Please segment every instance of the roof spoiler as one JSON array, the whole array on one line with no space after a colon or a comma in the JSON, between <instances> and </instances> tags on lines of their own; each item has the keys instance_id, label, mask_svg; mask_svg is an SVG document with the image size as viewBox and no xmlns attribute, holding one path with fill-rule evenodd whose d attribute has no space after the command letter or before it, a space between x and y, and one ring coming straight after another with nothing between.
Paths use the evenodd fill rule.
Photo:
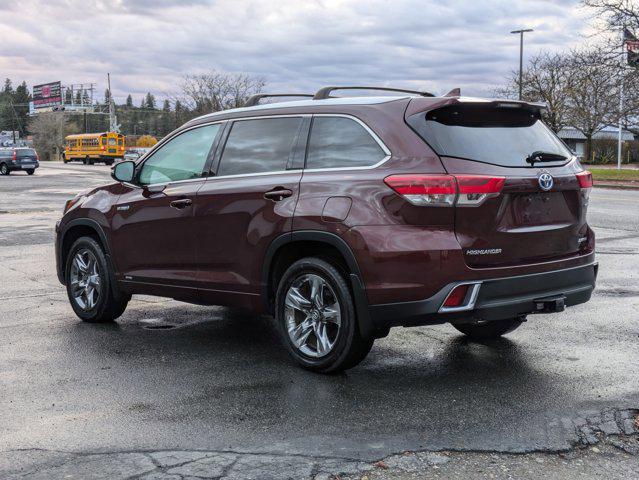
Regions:
<instances>
[{"instance_id":1,"label":"roof spoiler","mask_svg":"<svg viewBox=\"0 0 639 480\"><path fill-rule=\"evenodd\" d=\"M427 97L435 97L432 93L428 92L394 88L385 87L363 86L330 86L328 87L324 87L317 91L313 97L314 100L319 100L331 98L330 95L334 90L371 90L395 92L406 93Z\"/></svg>"},{"instance_id":2,"label":"roof spoiler","mask_svg":"<svg viewBox=\"0 0 639 480\"><path fill-rule=\"evenodd\" d=\"M264 98L281 97L303 97L312 98L313 94L286 93L285 93L280 94L257 94L253 95L248 99L244 105L244 107L250 107L258 105L260 101Z\"/></svg>"}]
</instances>

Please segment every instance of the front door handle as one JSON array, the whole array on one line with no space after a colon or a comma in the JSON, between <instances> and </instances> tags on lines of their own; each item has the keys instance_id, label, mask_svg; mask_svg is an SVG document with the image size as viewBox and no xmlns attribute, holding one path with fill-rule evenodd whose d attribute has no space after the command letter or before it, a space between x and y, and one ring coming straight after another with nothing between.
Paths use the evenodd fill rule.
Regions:
<instances>
[{"instance_id":1,"label":"front door handle","mask_svg":"<svg viewBox=\"0 0 639 480\"><path fill-rule=\"evenodd\" d=\"M169 203L172 208L181 209L186 208L192 204L192 200L190 199L178 199L180 200L175 200Z\"/></svg>"},{"instance_id":2,"label":"front door handle","mask_svg":"<svg viewBox=\"0 0 639 480\"><path fill-rule=\"evenodd\" d=\"M280 201L288 197L292 196L293 193L292 190L281 187L277 187L272 190L264 193L264 198L275 201Z\"/></svg>"}]
</instances>

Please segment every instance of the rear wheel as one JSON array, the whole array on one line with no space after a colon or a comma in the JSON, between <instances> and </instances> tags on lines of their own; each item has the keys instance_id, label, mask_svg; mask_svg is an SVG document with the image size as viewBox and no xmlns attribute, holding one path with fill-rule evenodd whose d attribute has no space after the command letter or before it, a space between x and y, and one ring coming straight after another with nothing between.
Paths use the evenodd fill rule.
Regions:
<instances>
[{"instance_id":1,"label":"rear wheel","mask_svg":"<svg viewBox=\"0 0 639 480\"><path fill-rule=\"evenodd\" d=\"M112 166L114 162L113 160L106 160L105 163L105 165L110 166Z\"/></svg>"},{"instance_id":2,"label":"rear wheel","mask_svg":"<svg viewBox=\"0 0 639 480\"><path fill-rule=\"evenodd\" d=\"M285 344L292 357L304 368L323 373L335 373L355 366L364 359L372 347L374 339L362 337L359 331L352 295L344 278L333 265L319 258L311 257L299 260L289 267L280 280L276 296L276 318Z\"/></svg>"},{"instance_id":3,"label":"rear wheel","mask_svg":"<svg viewBox=\"0 0 639 480\"><path fill-rule=\"evenodd\" d=\"M115 285L111 284L113 276L101 246L93 237L81 237L72 246L67 257L65 272L65 276L68 298L75 313L82 320L87 322L100 323L113 321L123 313L131 296L120 293Z\"/></svg>"},{"instance_id":4,"label":"rear wheel","mask_svg":"<svg viewBox=\"0 0 639 480\"><path fill-rule=\"evenodd\" d=\"M519 318L498 320L477 324L466 323L468 324L452 324L456 329L470 338L477 340L483 340L494 339L513 331L519 327L523 323L524 318Z\"/></svg>"},{"instance_id":5,"label":"rear wheel","mask_svg":"<svg viewBox=\"0 0 639 480\"><path fill-rule=\"evenodd\" d=\"M3 164L0 164L0 175L9 175L10 173L10 171L8 167L5 163L1 163Z\"/></svg>"}]
</instances>

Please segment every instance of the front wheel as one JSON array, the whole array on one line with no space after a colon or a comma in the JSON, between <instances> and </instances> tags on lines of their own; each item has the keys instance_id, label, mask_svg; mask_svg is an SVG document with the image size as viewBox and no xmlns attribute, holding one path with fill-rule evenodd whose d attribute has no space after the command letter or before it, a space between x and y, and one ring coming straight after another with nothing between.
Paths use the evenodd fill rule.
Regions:
<instances>
[{"instance_id":1,"label":"front wheel","mask_svg":"<svg viewBox=\"0 0 639 480\"><path fill-rule=\"evenodd\" d=\"M34 169L27 169L26 171L28 175L33 175L35 171Z\"/></svg>"},{"instance_id":2,"label":"front wheel","mask_svg":"<svg viewBox=\"0 0 639 480\"><path fill-rule=\"evenodd\" d=\"M113 321L123 313L131 296L120 293L116 286L112 284L112 277L108 263L102 248L98 242L92 237L80 237L72 246L67 257L65 272L65 276L68 298L75 313L83 321L95 323L100 323Z\"/></svg>"},{"instance_id":3,"label":"front wheel","mask_svg":"<svg viewBox=\"0 0 639 480\"><path fill-rule=\"evenodd\" d=\"M363 337L359 331L352 295L344 278L332 264L320 258L310 257L297 261L286 270L279 283L276 295L276 318L285 344L292 357L304 368L321 373L333 373L342 371L355 366L364 359L372 347L374 339Z\"/></svg>"},{"instance_id":4,"label":"front wheel","mask_svg":"<svg viewBox=\"0 0 639 480\"><path fill-rule=\"evenodd\" d=\"M454 328L474 340L484 340L495 339L515 330L523 323L524 318L517 318L511 319L497 320L484 323L475 324L467 323L453 324Z\"/></svg>"}]
</instances>

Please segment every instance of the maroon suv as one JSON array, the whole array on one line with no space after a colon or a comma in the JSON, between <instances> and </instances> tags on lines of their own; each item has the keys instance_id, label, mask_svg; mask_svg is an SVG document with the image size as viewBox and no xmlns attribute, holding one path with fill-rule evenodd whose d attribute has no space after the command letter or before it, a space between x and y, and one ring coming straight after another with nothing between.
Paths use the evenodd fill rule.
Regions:
<instances>
[{"instance_id":1,"label":"maroon suv","mask_svg":"<svg viewBox=\"0 0 639 480\"><path fill-rule=\"evenodd\" d=\"M569 150L541 120L542 105L516 101L475 99L453 94L438 98L427 93L398 90L396 96L332 98L333 86L319 90L312 99L258 105L206 115L193 120L166 137L139 162L121 162L112 169L115 182L83 193L68 201L57 227L56 252L57 272L76 314L86 322L110 322L122 314L132 294L160 295L192 303L244 307L256 313L273 313L289 352L303 367L329 373L353 367L367 355L375 339L387 335L390 327L448 323L472 338L485 339L500 336L517 328L529 314L554 312L588 301L595 286L594 235L585 220L592 179Z\"/></svg>"}]
</instances>

